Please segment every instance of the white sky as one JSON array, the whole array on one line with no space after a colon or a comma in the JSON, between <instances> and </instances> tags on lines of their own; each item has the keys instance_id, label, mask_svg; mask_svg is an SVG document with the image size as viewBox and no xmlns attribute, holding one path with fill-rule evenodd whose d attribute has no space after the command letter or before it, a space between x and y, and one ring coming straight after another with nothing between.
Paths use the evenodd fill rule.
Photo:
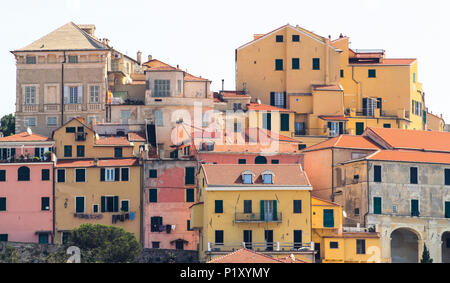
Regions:
<instances>
[{"instance_id":1,"label":"white sky","mask_svg":"<svg viewBox=\"0 0 450 283\"><path fill-rule=\"evenodd\" d=\"M236 48L252 40L254 33L267 33L287 23L301 26L325 37L331 35L334 40L341 33L350 37L352 48L361 49L374 48L386 50L386 56L392 58L418 58L418 80L423 83L427 106L434 113L443 114L446 121L450 123L448 76L445 66L450 66L450 56L448 56L450 17L450 0L345 0L341 1L331 0L291 0L223 0L158 1L130 0L125 1L107 0L48 0L30 1L2 1L0 12L0 23L2 34L0 49L0 83L4 86L1 95L0 116L15 112L15 63L12 55L9 51L21 48L70 21L80 24L96 24L96 36L109 38L113 47L133 58L138 50L143 51L143 61L149 55L173 65L177 65L193 74L213 80L212 91L221 90L221 80L225 78L225 89L235 89L235 67L234 54Z\"/></svg>"}]
</instances>

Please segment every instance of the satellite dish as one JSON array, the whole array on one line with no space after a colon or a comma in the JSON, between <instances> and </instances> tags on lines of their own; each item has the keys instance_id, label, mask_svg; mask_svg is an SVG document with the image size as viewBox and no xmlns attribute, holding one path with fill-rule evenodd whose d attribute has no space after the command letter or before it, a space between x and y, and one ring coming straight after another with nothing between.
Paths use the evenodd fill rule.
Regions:
<instances>
[{"instance_id":1,"label":"satellite dish","mask_svg":"<svg viewBox=\"0 0 450 283\"><path fill-rule=\"evenodd\" d=\"M32 131L28 126L27 131L28 135L32 135Z\"/></svg>"},{"instance_id":2,"label":"satellite dish","mask_svg":"<svg viewBox=\"0 0 450 283\"><path fill-rule=\"evenodd\" d=\"M343 213L344 218L347 218L347 214L344 210Z\"/></svg>"}]
</instances>

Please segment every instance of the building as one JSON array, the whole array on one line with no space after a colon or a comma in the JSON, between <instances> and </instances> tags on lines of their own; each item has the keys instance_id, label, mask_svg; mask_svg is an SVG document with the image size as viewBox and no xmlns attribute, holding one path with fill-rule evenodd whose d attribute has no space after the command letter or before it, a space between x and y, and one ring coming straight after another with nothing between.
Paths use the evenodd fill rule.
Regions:
<instances>
[{"instance_id":1,"label":"building","mask_svg":"<svg viewBox=\"0 0 450 283\"><path fill-rule=\"evenodd\" d=\"M217 263L221 264L230 263L234 264L241 263L262 263L266 264L279 263L305 263L307 262L297 259L296 259L294 255L289 256L285 258L277 259L261 253L256 252L249 249L244 248L228 254L221 257L216 258L206 263Z\"/></svg>"},{"instance_id":2,"label":"building","mask_svg":"<svg viewBox=\"0 0 450 283\"><path fill-rule=\"evenodd\" d=\"M426 111L426 130L431 131L436 131L443 132L445 127L445 122L442 116L442 114L439 116L428 111Z\"/></svg>"},{"instance_id":3,"label":"building","mask_svg":"<svg viewBox=\"0 0 450 283\"><path fill-rule=\"evenodd\" d=\"M300 259L310 262L314 260L314 254L311 231L311 186L300 164L258 165L238 165L234 164L222 165L211 165L203 164L198 178L199 186L197 202L191 206L191 228L199 230L199 252L201 261L209 261L214 258L242 248L252 249L258 252L278 258L293 254Z\"/></svg>"},{"instance_id":4,"label":"building","mask_svg":"<svg viewBox=\"0 0 450 283\"><path fill-rule=\"evenodd\" d=\"M0 241L40 243L45 244L53 243L54 231L54 218L53 177L53 168L52 153L54 146L54 142L48 138L29 131L0 139Z\"/></svg>"},{"instance_id":5,"label":"building","mask_svg":"<svg viewBox=\"0 0 450 283\"><path fill-rule=\"evenodd\" d=\"M74 117L81 117L90 123L92 121L105 122L107 117L106 101L108 89L116 84L130 83L132 74L140 72L140 63L133 59L113 49L110 45L108 39L100 39L95 36L95 25L78 25L70 22L23 48L12 51L15 57L17 69L16 80L16 132L23 132L29 127L36 133L47 136L51 136L52 132Z\"/></svg>"},{"instance_id":6,"label":"building","mask_svg":"<svg viewBox=\"0 0 450 283\"><path fill-rule=\"evenodd\" d=\"M55 131L53 137L56 147L56 155L57 159L55 171L55 208L57 212L55 216L56 243L64 243L69 232L80 225L85 223L111 225L121 227L135 235L139 242L142 238L142 228L141 179L141 166L138 158L139 154L134 152L134 144L128 140L127 136L101 136L96 133L79 119L74 118Z\"/></svg>"}]
</instances>

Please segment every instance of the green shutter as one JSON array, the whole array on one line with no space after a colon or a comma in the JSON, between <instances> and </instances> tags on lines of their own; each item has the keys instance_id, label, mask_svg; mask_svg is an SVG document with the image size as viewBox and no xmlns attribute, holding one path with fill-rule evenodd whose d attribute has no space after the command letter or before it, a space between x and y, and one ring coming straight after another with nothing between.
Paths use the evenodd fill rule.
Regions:
<instances>
[{"instance_id":1,"label":"green shutter","mask_svg":"<svg viewBox=\"0 0 450 283\"><path fill-rule=\"evenodd\" d=\"M119 210L119 198L118 196L114 196L114 207L113 211L116 212L120 211Z\"/></svg>"},{"instance_id":2,"label":"green shutter","mask_svg":"<svg viewBox=\"0 0 450 283\"><path fill-rule=\"evenodd\" d=\"M450 202L445 202L445 218L450 218Z\"/></svg>"},{"instance_id":3,"label":"green shutter","mask_svg":"<svg viewBox=\"0 0 450 283\"><path fill-rule=\"evenodd\" d=\"M329 209L324 209L323 212L324 227L330 228L334 227L334 211Z\"/></svg>"},{"instance_id":4,"label":"green shutter","mask_svg":"<svg viewBox=\"0 0 450 283\"><path fill-rule=\"evenodd\" d=\"M379 197L374 197L374 202L373 200L374 206L374 212L372 213L377 214L381 214L382 212L382 199Z\"/></svg>"},{"instance_id":5,"label":"green shutter","mask_svg":"<svg viewBox=\"0 0 450 283\"><path fill-rule=\"evenodd\" d=\"M120 168L115 168L115 177L114 175L115 181L120 181Z\"/></svg>"},{"instance_id":6,"label":"green shutter","mask_svg":"<svg viewBox=\"0 0 450 283\"><path fill-rule=\"evenodd\" d=\"M121 171L121 178L122 176L121 180L124 181L129 181L129 168L122 168Z\"/></svg>"},{"instance_id":7,"label":"green shutter","mask_svg":"<svg viewBox=\"0 0 450 283\"><path fill-rule=\"evenodd\" d=\"M275 200L273 200L273 220L276 220L274 221L278 220L277 215L277 201Z\"/></svg>"},{"instance_id":8,"label":"green shutter","mask_svg":"<svg viewBox=\"0 0 450 283\"><path fill-rule=\"evenodd\" d=\"M193 167L186 167L185 170L185 184L188 185L195 185L195 168Z\"/></svg>"},{"instance_id":9,"label":"green shutter","mask_svg":"<svg viewBox=\"0 0 450 283\"><path fill-rule=\"evenodd\" d=\"M101 196L101 211L102 213L106 212L106 198L105 196Z\"/></svg>"},{"instance_id":10,"label":"green shutter","mask_svg":"<svg viewBox=\"0 0 450 283\"><path fill-rule=\"evenodd\" d=\"M84 198L82 197L77 197L76 200L76 212L79 213L83 213L84 211Z\"/></svg>"},{"instance_id":11,"label":"green shutter","mask_svg":"<svg viewBox=\"0 0 450 283\"><path fill-rule=\"evenodd\" d=\"M158 202L157 197L157 189L150 189L149 192L149 202L152 203L156 203Z\"/></svg>"},{"instance_id":12,"label":"green shutter","mask_svg":"<svg viewBox=\"0 0 450 283\"><path fill-rule=\"evenodd\" d=\"M40 157L40 148L35 148L35 155L33 156L37 157Z\"/></svg>"},{"instance_id":13,"label":"green shutter","mask_svg":"<svg viewBox=\"0 0 450 283\"><path fill-rule=\"evenodd\" d=\"M6 211L6 198L0 198L0 211Z\"/></svg>"},{"instance_id":14,"label":"green shutter","mask_svg":"<svg viewBox=\"0 0 450 283\"><path fill-rule=\"evenodd\" d=\"M105 168L101 168L100 171L101 169L101 175L100 173L101 177L100 175L100 181L103 181L101 182L105 181Z\"/></svg>"},{"instance_id":15,"label":"green shutter","mask_svg":"<svg viewBox=\"0 0 450 283\"><path fill-rule=\"evenodd\" d=\"M419 215L419 201L417 200L411 200L411 209L412 215L417 216Z\"/></svg>"},{"instance_id":16,"label":"green shutter","mask_svg":"<svg viewBox=\"0 0 450 283\"><path fill-rule=\"evenodd\" d=\"M260 203L260 208L261 220L264 221L264 200L261 200Z\"/></svg>"},{"instance_id":17,"label":"green shutter","mask_svg":"<svg viewBox=\"0 0 450 283\"><path fill-rule=\"evenodd\" d=\"M289 114L282 114L280 115L281 119L280 118L281 122L281 125L280 130L283 131L289 131Z\"/></svg>"}]
</instances>

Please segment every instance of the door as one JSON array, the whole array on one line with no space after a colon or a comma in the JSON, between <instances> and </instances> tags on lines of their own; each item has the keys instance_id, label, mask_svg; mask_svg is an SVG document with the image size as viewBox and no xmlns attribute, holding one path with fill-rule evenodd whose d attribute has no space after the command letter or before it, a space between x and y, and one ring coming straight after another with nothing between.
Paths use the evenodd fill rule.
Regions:
<instances>
[{"instance_id":1,"label":"door","mask_svg":"<svg viewBox=\"0 0 450 283\"><path fill-rule=\"evenodd\" d=\"M320 252L320 243L314 243L314 248L316 253L315 256L315 262L320 262L321 257Z\"/></svg>"},{"instance_id":2,"label":"door","mask_svg":"<svg viewBox=\"0 0 450 283\"><path fill-rule=\"evenodd\" d=\"M243 233L243 241L245 244L245 248L250 249L252 249L252 231L250 230L244 230Z\"/></svg>"},{"instance_id":3,"label":"door","mask_svg":"<svg viewBox=\"0 0 450 283\"><path fill-rule=\"evenodd\" d=\"M273 251L273 230L265 230L265 250L268 251Z\"/></svg>"},{"instance_id":4,"label":"door","mask_svg":"<svg viewBox=\"0 0 450 283\"><path fill-rule=\"evenodd\" d=\"M324 224L323 222L324 227L329 228L333 228L334 226L334 212L333 210L325 209L323 212Z\"/></svg>"},{"instance_id":5,"label":"door","mask_svg":"<svg viewBox=\"0 0 450 283\"><path fill-rule=\"evenodd\" d=\"M263 218L266 222L270 222L274 220L277 220L277 216L276 201L268 200L267 201L263 201L263 208L264 206L263 214L264 218Z\"/></svg>"},{"instance_id":6,"label":"door","mask_svg":"<svg viewBox=\"0 0 450 283\"><path fill-rule=\"evenodd\" d=\"M362 135L364 131L364 123L362 122L356 122L356 135Z\"/></svg>"}]
</instances>

